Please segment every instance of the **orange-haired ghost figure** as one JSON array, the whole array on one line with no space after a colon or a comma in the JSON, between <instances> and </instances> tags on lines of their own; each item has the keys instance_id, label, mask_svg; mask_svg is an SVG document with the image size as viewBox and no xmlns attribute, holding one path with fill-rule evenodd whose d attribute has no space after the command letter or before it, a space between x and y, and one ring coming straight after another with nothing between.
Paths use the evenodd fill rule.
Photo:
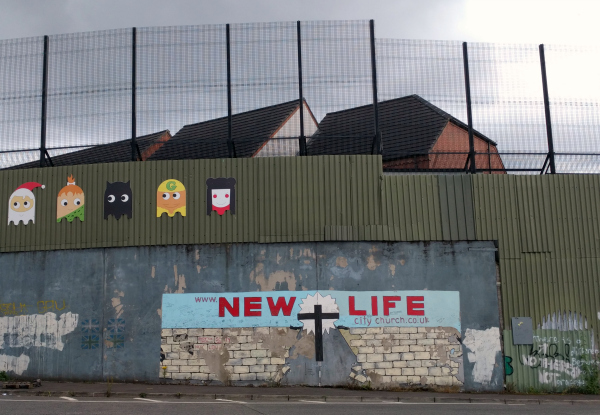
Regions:
<instances>
[{"instance_id":1,"label":"orange-haired ghost figure","mask_svg":"<svg viewBox=\"0 0 600 415\"><path fill-rule=\"evenodd\" d=\"M66 218L68 222L73 222L74 218L79 218L82 223L84 220L84 194L82 189L78 186L76 184L72 175L68 179L67 185L60 190L57 199L57 222L61 222L63 218Z\"/></svg>"}]
</instances>

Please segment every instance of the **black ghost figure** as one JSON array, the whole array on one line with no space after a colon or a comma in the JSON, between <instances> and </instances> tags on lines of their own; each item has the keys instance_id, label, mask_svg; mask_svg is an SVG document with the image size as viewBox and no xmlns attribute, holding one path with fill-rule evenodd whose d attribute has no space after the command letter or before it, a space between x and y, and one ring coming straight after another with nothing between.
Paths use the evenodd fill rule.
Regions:
<instances>
[{"instance_id":1,"label":"black ghost figure","mask_svg":"<svg viewBox=\"0 0 600 415\"><path fill-rule=\"evenodd\" d=\"M115 219L119 220L122 215L126 215L130 220L132 217L132 191L130 186L130 182L125 183L123 182L117 182L111 183L107 182L107 186L104 197L104 219L108 219L108 215L113 215Z\"/></svg>"}]
</instances>

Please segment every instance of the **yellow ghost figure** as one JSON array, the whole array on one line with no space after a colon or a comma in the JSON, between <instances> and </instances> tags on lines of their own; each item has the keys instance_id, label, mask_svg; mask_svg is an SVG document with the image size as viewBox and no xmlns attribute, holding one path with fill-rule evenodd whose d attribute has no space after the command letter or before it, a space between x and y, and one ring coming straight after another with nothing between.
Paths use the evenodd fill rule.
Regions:
<instances>
[{"instance_id":1,"label":"yellow ghost figure","mask_svg":"<svg viewBox=\"0 0 600 415\"><path fill-rule=\"evenodd\" d=\"M184 186L179 180L170 179L162 182L158 188L157 193L157 217L159 217L166 212L168 216L173 217L177 211L182 216L186 217L186 191Z\"/></svg>"}]
</instances>

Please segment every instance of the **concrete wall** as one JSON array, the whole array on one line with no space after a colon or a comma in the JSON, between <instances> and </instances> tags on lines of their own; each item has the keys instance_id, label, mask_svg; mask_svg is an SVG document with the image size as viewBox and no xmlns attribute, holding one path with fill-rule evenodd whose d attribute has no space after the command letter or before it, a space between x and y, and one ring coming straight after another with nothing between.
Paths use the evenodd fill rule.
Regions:
<instances>
[{"instance_id":1,"label":"concrete wall","mask_svg":"<svg viewBox=\"0 0 600 415\"><path fill-rule=\"evenodd\" d=\"M207 245L72 250L0 254L0 370L8 370L11 375L32 378L72 380L158 381L160 377L178 381L243 384L247 383L328 384L368 383L380 387L414 384L449 386L466 390L502 390L504 364L500 349L499 309L493 244L488 242L422 243L315 242L311 243ZM205 327L161 330L163 293L212 293L318 291L323 294L347 291L404 291L408 290L458 292L460 297L460 332L450 327L401 327L332 329L323 336L324 359L320 364L315 359L315 335L297 327L227 326L216 328L214 333ZM247 350L248 357L236 356L235 352Z\"/></svg>"}]
</instances>

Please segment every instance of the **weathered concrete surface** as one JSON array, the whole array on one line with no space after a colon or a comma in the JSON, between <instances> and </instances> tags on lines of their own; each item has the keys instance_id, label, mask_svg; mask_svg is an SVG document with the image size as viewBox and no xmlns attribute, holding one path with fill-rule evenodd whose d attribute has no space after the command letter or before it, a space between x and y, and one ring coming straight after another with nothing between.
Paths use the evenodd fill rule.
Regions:
<instances>
[{"instance_id":1,"label":"weathered concrete surface","mask_svg":"<svg viewBox=\"0 0 600 415\"><path fill-rule=\"evenodd\" d=\"M30 358L27 369L21 372L24 377L64 380L98 380L111 378L122 381L158 381L161 334L161 298L163 293L183 293L297 290L450 290L460 292L462 339L467 330L486 330L499 327L493 244L484 242L460 243L382 243L348 242L340 243L206 245L100 249L0 254L0 317L51 313L77 315L79 328L62 336L63 351L43 346L13 347L6 340L0 352L6 362L13 362L24 354ZM492 355L493 371L476 381L473 375L476 362L469 360L469 350L464 348L464 390L501 390L503 370L501 354ZM326 376L344 376L353 354L350 348L336 348L334 343L325 343L327 355L333 347L344 356L328 372ZM313 384L308 370L304 384ZM89 336L98 335L97 348ZM47 335L43 331L31 336ZM5 337L14 334L0 333Z\"/></svg>"},{"instance_id":2,"label":"weathered concrete surface","mask_svg":"<svg viewBox=\"0 0 600 415\"><path fill-rule=\"evenodd\" d=\"M499 320L493 243L372 243L364 243L325 244L319 245L318 258L318 289L351 290L447 290L460 292L460 300L462 335L461 339L465 338L466 329L485 330L491 328L499 329ZM495 362L493 372L489 372L485 382L476 382L473 375L476 362L471 361L467 350L463 350L463 361L465 377L464 386L466 390L501 390L503 383L503 363L501 353L496 353L490 358ZM481 360L489 356L478 356Z\"/></svg>"}]
</instances>

